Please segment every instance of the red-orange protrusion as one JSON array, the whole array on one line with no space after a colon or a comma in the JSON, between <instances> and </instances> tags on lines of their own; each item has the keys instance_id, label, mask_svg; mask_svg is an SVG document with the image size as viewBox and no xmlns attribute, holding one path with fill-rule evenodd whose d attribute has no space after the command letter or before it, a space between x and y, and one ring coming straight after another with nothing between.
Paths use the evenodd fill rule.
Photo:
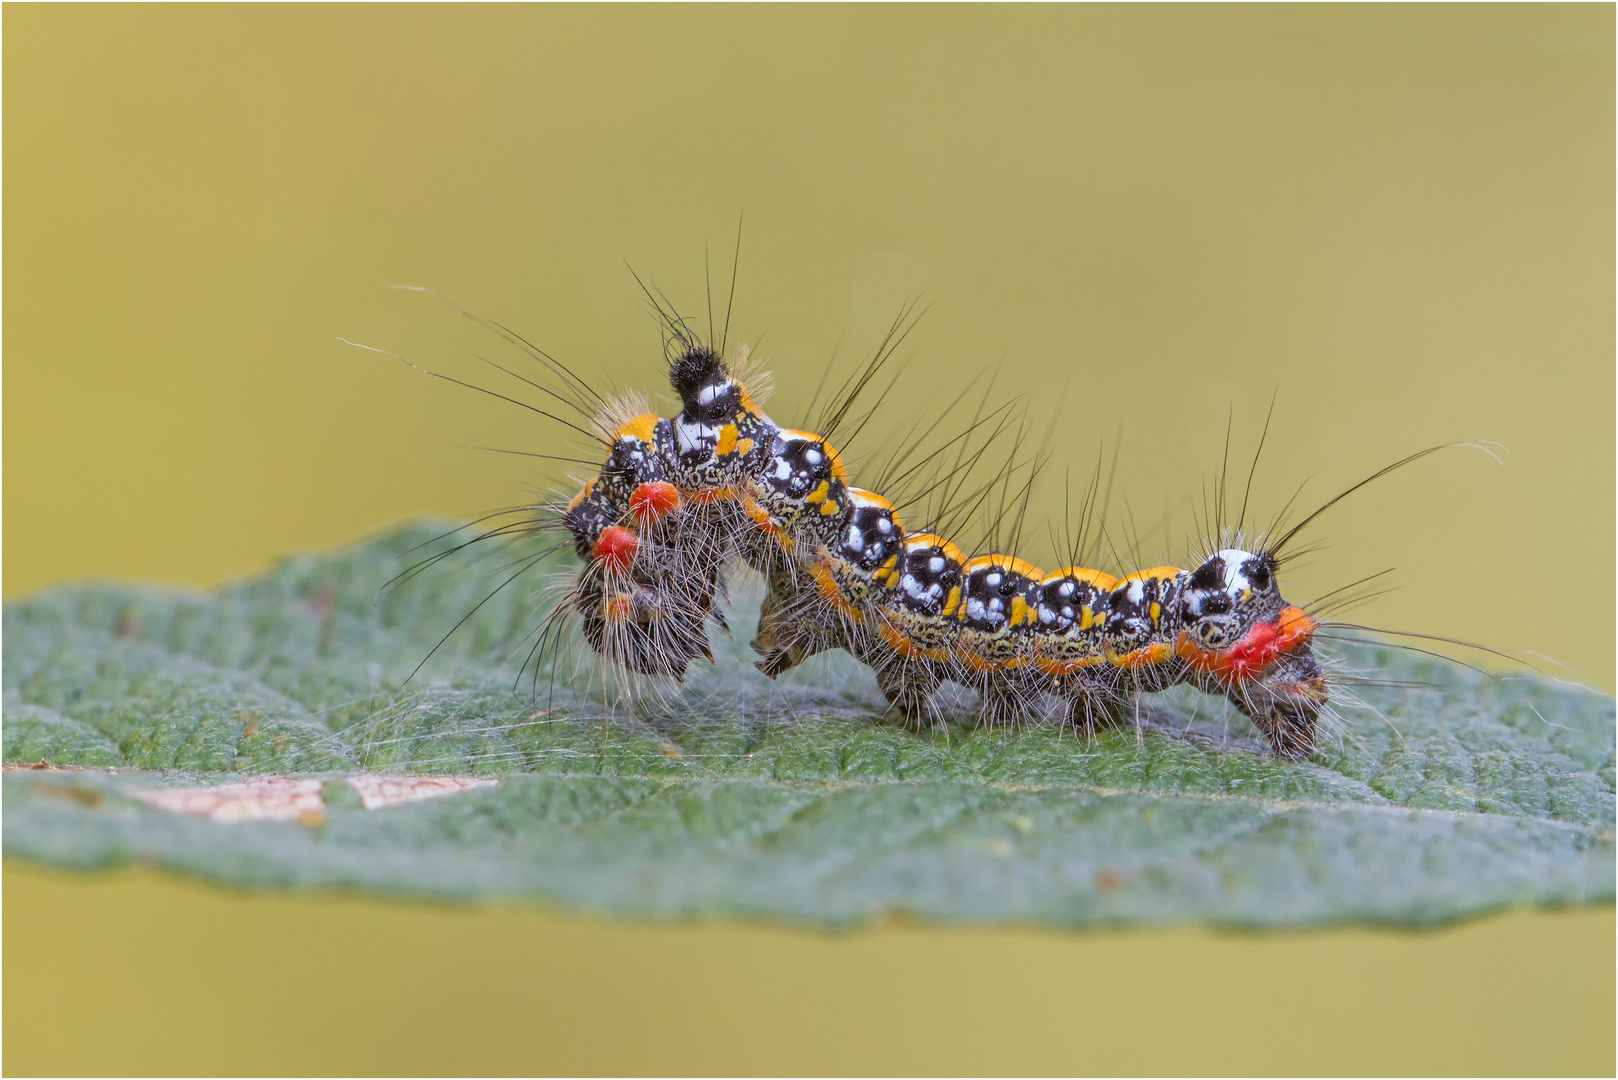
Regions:
<instances>
[{"instance_id":1,"label":"red-orange protrusion","mask_svg":"<svg viewBox=\"0 0 1618 1080\"><path fill-rule=\"evenodd\" d=\"M681 501L680 493L674 485L663 482L648 482L638 486L630 495L630 507L637 520L644 525L652 523L679 508Z\"/></svg>"},{"instance_id":2,"label":"red-orange protrusion","mask_svg":"<svg viewBox=\"0 0 1618 1080\"><path fill-rule=\"evenodd\" d=\"M1282 610L1274 622L1259 623L1253 626L1241 640L1227 650L1208 651L1182 646L1181 655L1200 671L1212 673L1225 683L1239 682L1258 675L1278 658L1310 639L1317 628L1317 622L1299 607L1289 606Z\"/></svg>"},{"instance_id":3,"label":"red-orange protrusion","mask_svg":"<svg viewBox=\"0 0 1618 1080\"><path fill-rule=\"evenodd\" d=\"M608 570L621 573L627 572L633 563L638 545L638 538L632 530L618 526L608 526L594 544L594 553L596 560L604 565Z\"/></svg>"}]
</instances>

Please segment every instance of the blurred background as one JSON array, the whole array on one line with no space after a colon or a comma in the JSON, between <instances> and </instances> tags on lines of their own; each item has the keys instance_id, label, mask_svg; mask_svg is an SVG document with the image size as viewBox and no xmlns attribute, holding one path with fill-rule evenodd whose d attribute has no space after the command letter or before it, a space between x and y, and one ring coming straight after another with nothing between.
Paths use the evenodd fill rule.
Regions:
<instances>
[{"instance_id":1,"label":"blurred background","mask_svg":"<svg viewBox=\"0 0 1618 1080\"><path fill-rule=\"evenodd\" d=\"M725 294L742 223L731 339L756 342L778 377L772 415L797 421L828 364L856 365L911 298L930 306L902 352L910 368L878 419L907 427L995 367L994 401L1021 394L1051 460L1031 508L1026 555L1047 561L1046 524L1061 528L1064 476L1087 480L1101 450L1118 462L1109 524L1149 562L1182 560L1231 432L1233 471L1244 476L1273 398L1276 406L1251 503L1267 519L1307 480L1299 505L1315 503L1411 450L1457 439L1495 439L1510 453L1446 452L1372 486L1321 519L1316 553L1287 570L1287 593L1303 600L1390 567L1393 591L1353 613L1357 621L1537 654L1543 671L1611 691L1614 683L1614 10L1607 5L968 7L11 7L5 10L4 594L10 598L70 579L103 578L211 586L417 515L468 517L565 481L568 470L471 446L569 454L573 444L549 422L342 344L345 337L462 375L499 342L427 295L389 286L426 286L521 333L603 386L661 389L659 334L629 267L705 325L708 278Z\"/></svg>"}]
</instances>

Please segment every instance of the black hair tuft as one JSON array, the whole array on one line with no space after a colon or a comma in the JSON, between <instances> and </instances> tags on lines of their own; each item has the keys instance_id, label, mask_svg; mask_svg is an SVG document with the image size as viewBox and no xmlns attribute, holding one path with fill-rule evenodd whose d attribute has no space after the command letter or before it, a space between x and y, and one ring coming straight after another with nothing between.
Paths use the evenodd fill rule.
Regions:
<instances>
[{"instance_id":1,"label":"black hair tuft","mask_svg":"<svg viewBox=\"0 0 1618 1080\"><path fill-rule=\"evenodd\" d=\"M684 401L694 397L699 389L711 381L715 375L724 373L724 365L718 353L706 345L692 345L672 361L669 376L672 387Z\"/></svg>"}]
</instances>

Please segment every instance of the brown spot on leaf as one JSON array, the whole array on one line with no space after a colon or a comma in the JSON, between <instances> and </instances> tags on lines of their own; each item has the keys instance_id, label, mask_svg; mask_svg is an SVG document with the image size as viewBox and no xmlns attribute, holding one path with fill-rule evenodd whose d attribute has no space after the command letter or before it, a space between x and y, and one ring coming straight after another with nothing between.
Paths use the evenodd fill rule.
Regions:
<instances>
[{"instance_id":1,"label":"brown spot on leaf","mask_svg":"<svg viewBox=\"0 0 1618 1080\"><path fill-rule=\"evenodd\" d=\"M1097 874L1095 878L1095 886L1098 891L1104 894L1113 894L1121 887L1123 881L1122 875L1115 871L1105 870Z\"/></svg>"},{"instance_id":2,"label":"brown spot on leaf","mask_svg":"<svg viewBox=\"0 0 1618 1080\"><path fill-rule=\"evenodd\" d=\"M470 789L495 785L498 781L491 778L456 776L386 776L359 774L347 778L348 784L359 794L364 809L371 810L402 803L459 793Z\"/></svg>"},{"instance_id":3,"label":"brown spot on leaf","mask_svg":"<svg viewBox=\"0 0 1618 1080\"><path fill-rule=\"evenodd\" d=\"M305 815L314 814L324 821L325 807L320 794L321 780L280 777L260 777L249 781L197 789L151 789L134 793L136 797L159 809L208 817L216 821L229 823L245 821L302 821Z\"/></svg>"},{"instance_id":4,"label":"brown spot on leaf","mask_svg":"<svg viewBox=\"0 0 1618 1080\"><path fill-rule=\"evenodd\" d=\"M324 781L317 779L300 779L278 776L261 776L242 782L203 788L150 789L134 792L134 797L162 810L209 817L218 822L265 821L293 822L309 826L325 825L328 811L323 796ZM360 774L346 778L347 784L358 794L365 809L369 810L496 785L497 779L461 776L380 776ZM101 794L90 790L86 794L99 802Z\"/></svg>"},{"instance_id":5,"label":"brown spot on leaf","mask_svg":"<svg viewBox=\"0 0 1618 1080\"><path fill-rule=\"evenodd\" d=\"M42 784L34 789L39 795L70 801L89 808L99 807L104 801L104 795L95 789L66 784Z\"/></svg>"}]
</instances>

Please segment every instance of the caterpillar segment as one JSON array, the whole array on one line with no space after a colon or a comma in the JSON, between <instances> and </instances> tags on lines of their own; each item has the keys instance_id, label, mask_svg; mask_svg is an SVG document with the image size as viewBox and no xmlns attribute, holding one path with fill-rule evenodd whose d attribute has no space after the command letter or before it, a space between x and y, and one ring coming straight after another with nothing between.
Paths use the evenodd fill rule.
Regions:
<instances>
[{"instance_id":1,"label":"caterpillar segment","mask_svg":"<svg viewBox=\"0 0 1618 1080\"><path fill-rule=\"evenodd\" d=\"M885 697L909 721L920 724L927 718L929 697L942 681L952 673L955 645L955 616L961 607L963 574L966 557L956 545L933 533L923 532L904 537L892 588L882 597L877 609L876 628L883 648L872 666Z\"/></svg>"},{"instance_id":2,"label":"caterpillar segment","mask_svg":"<svg viewBox=\"0 0 1618 1080\"><path fill-rule=\"evenodd\" d=\"M813 549L800 542L795 549L803 553L802 559L776 567L766 576L769 585L761 615L759 634L752 645L762 658L756 666L773 678L819 652L841 647L868 663L887 647L878 645L875 616L881 600L894 586L903 552L903 523L886 497L856 488L843 488L838 497L842 510L830 530L817 526L815 532L829 532L824 538L815 538Z\"/></svg>"},{"instance_id":3,"label":"caterpillar segment","mask_svg":"<svg viewBox=\"0 0 1618 1080\"><path fill-rule=\"evenodd\" d=\"M1118 580L1098 570L1074 566L1054 571L1041 579L1036 617L1039 629L1034 664L1063 705L1065 722L1088 734L1121 721L1127 697L1120 669L1109 661L1105 639L1108 611Z\"/></svg>"},{"instance_id":4,"label":"caterpillar segment","mask_svg":"<svg viewBox=\"0 0 1618 1080\"><path fill-rule=\"evenodd\" d=\"M1179 600L1186 574L1177 567L1162 566L1126 574L1109 593L1103 636L1104 650L1109 663L1126 673L1133 688L1141 692L1158 692L1183 681L1184 674L1177 650Z\"/></svg>"},{"instance_id":5,"label":"caterpillar segment","mask_svg":"<svg viewBox=\"0 0 1618 1080\"><path fill-rule=\"evenodd\" d=\"M672 422L675 435L673 481L686 492L699 493L705 499L736 499L743 480L756 476L772 452L779 430L761 410L741 380L735 377L716 350L697 344L678 354L670 365L670 383L682 402L682 413Z\"/></svg>"},{"instance_id":6,"label":"caterpillar segment","mask_svg":"<svg viewBox=\"0 0 1618 1080\"><path fill-rule=\"evenodd\" d=\"M745 538L740 545L742 557L758 570L769 575L782 560L793 561L800 545L810 559L818 548L835 542L848 501L849 477L835 448L815 434L787 429L774 433L768 458L763 460L758 475L742 477L735 488L743 513L757 530L757 536Z\"/></svg>"},{"instance_id":7,"label":"caterpillar segment","mask_svg":"<svg viewBox=\"0 0 1618 1080\"><path fill-rule=\"evenodd\" d=\"M1042 685L1026 677L1038 647L1037 614L1039 587L1044 572L1014 556L996 553L969 559L962 568L962 600L955 612L957 620L952 678L978 692L982 699L981 715L987 723L1011 723L1032 712Z\"/></svg>"}]
</instances>

